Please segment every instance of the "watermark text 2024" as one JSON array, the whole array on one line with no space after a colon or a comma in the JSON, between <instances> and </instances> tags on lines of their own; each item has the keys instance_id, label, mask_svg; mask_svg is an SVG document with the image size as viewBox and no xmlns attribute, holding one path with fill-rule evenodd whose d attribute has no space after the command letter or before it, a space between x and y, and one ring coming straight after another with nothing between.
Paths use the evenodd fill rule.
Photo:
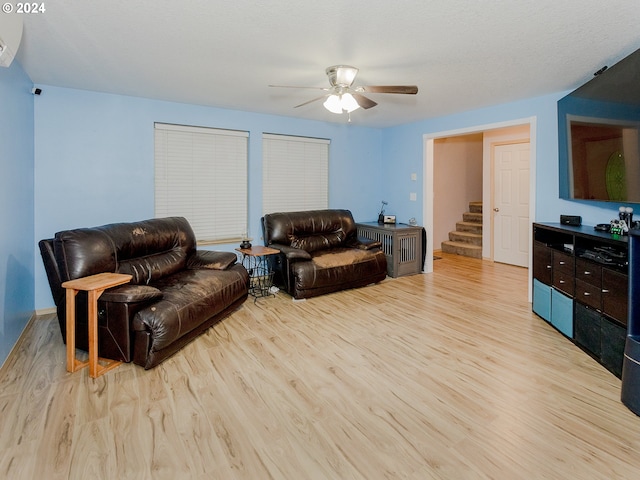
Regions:
<instances>
[{"instance_id":1,"label":"watermark text 2024","mask_svg":"<svg viewBox=\"0 0 640 480\"><path fill-rule=\"evenodd\" d=\"M2 13L31 14L36 14L45 13L46 9L44 3L32 2L23 3L21 2L15 3L11 3L7 2L2 5Z\"/></svg>"}]
</instances>

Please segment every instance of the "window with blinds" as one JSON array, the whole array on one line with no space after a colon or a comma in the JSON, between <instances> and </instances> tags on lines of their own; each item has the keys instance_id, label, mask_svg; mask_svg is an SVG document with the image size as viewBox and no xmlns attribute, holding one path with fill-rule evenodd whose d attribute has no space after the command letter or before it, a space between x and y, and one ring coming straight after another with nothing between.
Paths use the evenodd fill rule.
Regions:
<instances>
[{"instance_id":1,"label":"window with blinds","mask_svg":"<svg viewBox=\"0 0 640 480\"><path fill-rule=\"evenodd\" d=\"M268 134L263 134L263 214L286 211L298 211L328 208L328 188L329 140L325 139Z\"/></svg>"},{"instance_id":2,"label":"window with blinds","mask_svg":"<svg viewBox=\"0 0 640 480\"><path fill-rule=\"evenodd\" d=\"M221 243L234 242L246 236L247 229L248 191L247 152L248 132L156 123L155 128L155 217L184 216L192 226L198 243Z\"/></svg>"}]
</instances>

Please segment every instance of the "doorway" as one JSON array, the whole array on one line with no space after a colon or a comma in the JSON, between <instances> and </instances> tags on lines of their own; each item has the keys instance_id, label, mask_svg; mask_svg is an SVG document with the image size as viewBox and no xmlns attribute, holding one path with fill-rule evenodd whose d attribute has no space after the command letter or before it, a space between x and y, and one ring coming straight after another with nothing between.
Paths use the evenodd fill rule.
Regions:
<instances>
[{"instance_id":1,"label":"doorway","mask_svg":"<svg viewBox=\"0 0 640 480\"><path fill-rule=\"evenodd\" d=\"M489 206L493 204L492 153L491 149L497 144L502 144L530 142L529 161L528 198L528 214L526 240L524 240L529 249L531 242L531 230L528 226L534 217L535 201L535 117L508 122L483 125L457 130L424 135L424 186L423 224L426 230L428 239L424 271L428 273L433 272L433 257L434 243L430 239L434 239L434 163L436 159L434 153L434 144L436 139L478 133L482 133L484 137L483 148L483 187L482 191L483 203L488 207L483 209L483 228L486 239L483 243L483 258L494 259L493 251L494 245L492 210ZM530 255L527 255L527 266L530 266Z\"/></svg>"}]
</instances>

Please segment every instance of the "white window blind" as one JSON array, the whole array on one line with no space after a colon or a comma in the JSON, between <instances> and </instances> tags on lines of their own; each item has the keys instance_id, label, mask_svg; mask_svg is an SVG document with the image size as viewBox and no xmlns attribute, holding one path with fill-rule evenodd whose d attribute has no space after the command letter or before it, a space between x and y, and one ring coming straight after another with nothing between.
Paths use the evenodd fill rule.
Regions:
<instances>
[{"instance_id":1,"label":"white window blind","mask_svg":"<svg viewBox=\"0 0 640 480\"><path fill-rule=\"evenodd\" d=\"M156 123L155 128L155 217L183 216L190 222L199 243L220 243L237 240L245 236L247 231L247 146L248 132Z\"/></svg>"},{"instance_id":2,"label":"white window blind","mask_svg":"<svg viewBox=\"0 0 640 480\"><path fill-rule=\"evenodd\" d=\"M285 211L298 211L328 208L328 188L329 140L323 139L267 134L263 134L263 214Z\"/></svg>"}]
</instances>

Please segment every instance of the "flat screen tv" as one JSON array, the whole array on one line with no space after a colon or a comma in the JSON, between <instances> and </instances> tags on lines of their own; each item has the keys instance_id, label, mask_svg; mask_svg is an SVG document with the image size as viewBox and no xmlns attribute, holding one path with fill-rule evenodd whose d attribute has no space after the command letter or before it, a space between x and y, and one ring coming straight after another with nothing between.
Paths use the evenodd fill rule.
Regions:
<instances>
[{"instance_id":1,"label":"flat screen tv","mask_svg":"<svg viewBox=\"0 0 640 480\"><path fill-rule=\"evenodd\" d=\"M570 94L558 101L559 159L560 197L565 199L607 202L615 202L619 204L640 203L640 49L633 53Z\"/></svg>"}]
</instances>

